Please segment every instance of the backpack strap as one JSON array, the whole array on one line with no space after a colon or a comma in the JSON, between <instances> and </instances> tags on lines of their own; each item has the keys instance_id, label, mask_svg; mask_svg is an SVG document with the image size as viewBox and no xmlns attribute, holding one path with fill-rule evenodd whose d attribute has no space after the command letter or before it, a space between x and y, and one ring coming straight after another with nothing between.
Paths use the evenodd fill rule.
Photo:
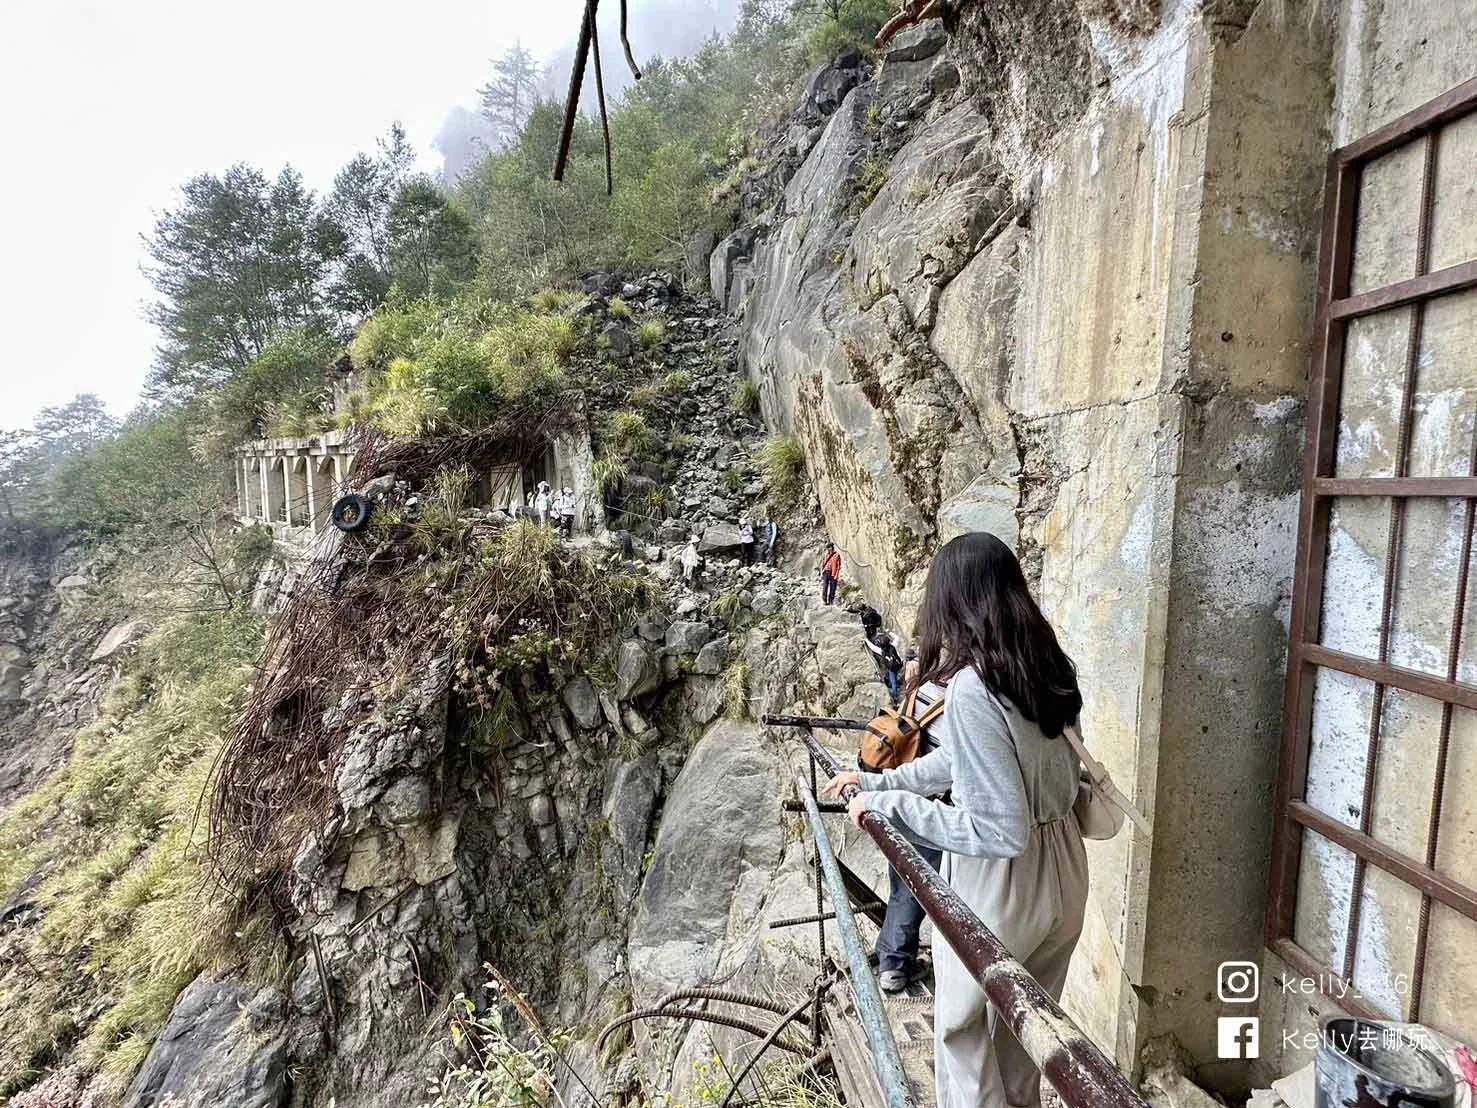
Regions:
<instances>
[{"instance_id":1,"label":"backpack strap","mask_svg":"<svg viewBox=\"0 0 1477 1108\"><path fill-rule=\"evenodd\" d=\"M943 713L945 706L945 696L942 694L928 705L922 714L916 717L917 726L921 729L925 729ZM916 700L916 693L913 701L909 703L910 714Z\"/></svg>"}]
</instances>

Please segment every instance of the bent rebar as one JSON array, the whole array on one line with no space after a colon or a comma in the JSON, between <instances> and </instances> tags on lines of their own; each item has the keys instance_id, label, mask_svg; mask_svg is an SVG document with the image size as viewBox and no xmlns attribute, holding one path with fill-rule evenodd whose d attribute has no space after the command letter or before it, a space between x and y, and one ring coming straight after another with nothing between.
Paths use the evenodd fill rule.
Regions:
<instances>
[{"instance_id":1,"label":"bent rebar","mask_svg":"<svg viewBox=\"0 0 1477 1108\"><path fill-rule=\"evenodd\" d=\"M771 1029L719 1013L712 1013L697 1009L677 1009L647 1008L628 1013L609 1022L596 1040L595 1050L598 1056L610 1034L621 1027L639 1020L651 1018L672 1018L711 1023L743 1031L761 1038L766 1037ZM787 1052L802 1056L808 1055L809 1049L779 1038L774 1044Z\"/></svg>"},{"instance_id":2,"label":"bent rebar","mask_svg":"<svg viewBox=\"0 0 1477 1108\"><path fill-rule=\"evenodd\" d=\"M708 986L699 986L671 991L656 1002L656 1007L664 1008L680 1000L689 999L710 1000L745 1005L782 1015L788 1010L782 1002Z\"/></svg>"},{"instance_id":3,"label":"bent rebar","mask_svg":"<svg viewBox=\"0 0 1477 1108\"><path fill-rule=\"evenodd\" d=\"M718 1108L727 1108L735 1095L739 1090L743 1079L747 1077L769 1046L774 1045L783 1029L791 1023L802 1018L802 1013L811 1006L814 999L809 995L785 1013L783 1018L760 1043L752 1055L733 1078L730 1088ZM835 978L829 978L820 985L822 989L827 988Z\"/></svg>"}]
</instances>

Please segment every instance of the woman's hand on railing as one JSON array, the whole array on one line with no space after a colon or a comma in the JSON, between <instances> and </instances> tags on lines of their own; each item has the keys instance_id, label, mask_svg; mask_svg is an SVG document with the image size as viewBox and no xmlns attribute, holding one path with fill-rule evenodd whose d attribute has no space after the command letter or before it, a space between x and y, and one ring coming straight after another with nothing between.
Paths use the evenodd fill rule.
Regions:
<instances>
[{"instance_id":1,"label":"woman's hand on railing","mask_svg":"<svg viewBox=\"0 0 1477 1108\"><path fill-rule=\"evenodd\" d=\"M821 796L826 799L842 799L843 791L849 786L860 787L860 774L856 771L843 771L827 781L821 788Z\"/></svg>"},{"instance_id":2,"label":"woman's hand on railing","mask_svg":"<svg viewBox=\"0 0 1477 1108\"><path fill-rule=\"evenodd\" d=\"M861 817L868 810L867 803L871 794L860 791L855 793L848 803L848 814L853 824L858 830L862 830Z\"/></svg>"}]
</instances>

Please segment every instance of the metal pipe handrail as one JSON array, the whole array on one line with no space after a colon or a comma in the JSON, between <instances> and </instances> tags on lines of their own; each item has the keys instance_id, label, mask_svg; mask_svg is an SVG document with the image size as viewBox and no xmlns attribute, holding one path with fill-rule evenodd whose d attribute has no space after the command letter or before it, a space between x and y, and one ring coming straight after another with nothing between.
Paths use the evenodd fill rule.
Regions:
<instances>
[{"instance_id":1,"label":"metal pipe handrail","mask_svg":"<svg viewBox=\"0 0 1477 1108\"><path fill-rule=\"evenodd\" d=\"M1069 1108L1148 1108L1147 1102L1019 961L891 823L875 812L863 812L859 824L872 837L942 935L984 991L991 1004ZM799 736L815 762L832 778L843 770L837 759L801 723ZM786 717L764 716L763 723L780 726ZM859 790L849 786L842 794L848 802ZM820 821L817 811L811 821Z\"/></svg>"},{"instance_id":2,"label":"metal pipe handrail","mask_svg":"<svg viewBox=\"0 0 1477 1108\"><path fill-rule=\"evenodd\" d=\"M815 841L817 857L827 885L850 971L851 983L862 1027L872 1053L877 1076L888 1108L914 1108L895 1039L883 1007L882 997L859 933L846 888L820 812L812 792L801 775L796 773L793 777L797 792L804 803Z\"/></svg>"}]
</instances>

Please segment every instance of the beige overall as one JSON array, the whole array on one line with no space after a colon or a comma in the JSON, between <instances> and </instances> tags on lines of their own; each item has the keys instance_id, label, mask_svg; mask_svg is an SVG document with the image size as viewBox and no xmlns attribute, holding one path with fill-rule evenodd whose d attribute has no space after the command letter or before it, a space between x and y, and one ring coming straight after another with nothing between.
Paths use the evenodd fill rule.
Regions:
<instances>
[{"instance_id":1,"label":"beige overall","mask_svg":"<svg viewBox=\"0 0 1477 1108\"><path fill-rule=\"evenodd\" d=\"M944 853L941 875L1054 999L1060 999L1073 950L1082 930L1087 892L1087 864L1081 835L1070 811L1063 817L1035 826L1025 853L1013 859L996 859ZM1000 1020L976 982L940 935L932 944L935 969L935 1069L938 1108L998 1108L1040 1105L1040 1073L1010 1031ZM1027 790L1033 809L1037 801L1027 780Z\"/></svg>"}]
</instances>

